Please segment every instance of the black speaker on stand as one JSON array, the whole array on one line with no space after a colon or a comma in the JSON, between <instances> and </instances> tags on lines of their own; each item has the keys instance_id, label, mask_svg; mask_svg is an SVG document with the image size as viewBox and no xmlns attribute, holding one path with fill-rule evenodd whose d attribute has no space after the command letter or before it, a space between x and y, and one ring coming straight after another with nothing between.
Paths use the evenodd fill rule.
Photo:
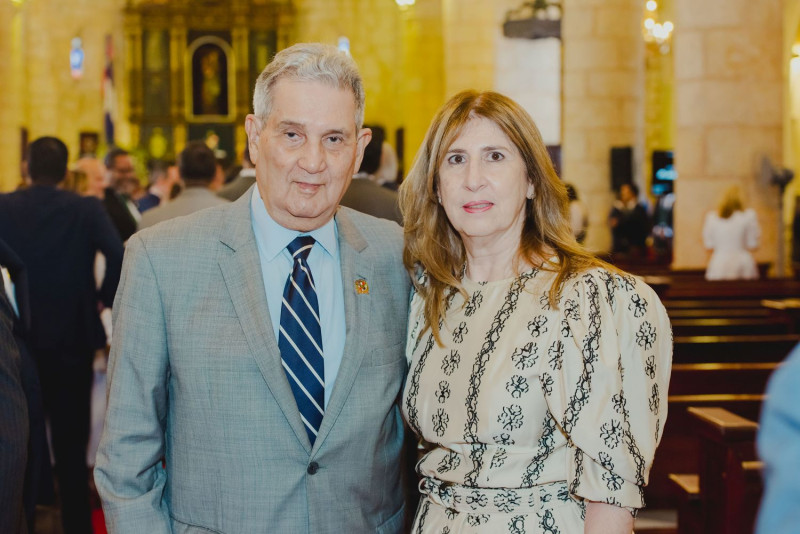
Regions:
<instances>
[{"instance_id":1,"label":"black speaker on stand","mask_svg":"<svg viewBox=\"0 0 800 534\"><path fill-rule=\"evenodd\" d=\"M616 193L623 184L631 184L633 181L633 150L631 146L625 147L611 147L610 152L611 187Z\"/></svg>"}]
</instances>

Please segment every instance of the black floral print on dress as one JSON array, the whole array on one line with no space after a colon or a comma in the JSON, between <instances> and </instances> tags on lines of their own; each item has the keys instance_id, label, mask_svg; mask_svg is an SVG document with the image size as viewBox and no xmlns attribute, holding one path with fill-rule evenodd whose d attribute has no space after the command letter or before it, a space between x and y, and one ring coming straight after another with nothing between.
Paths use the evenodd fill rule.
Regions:
<instances>
[{"instance_id":1,"label":"black floral print on dress","mask_svg":"<svg viewBox=\"0 0 800 534\"><path fill-rule=\"evenodd\" d=\"M522 376L518 375L513 375L510 380L506 384L506 389L512 397L516 399L520 398L523 394L529 392L529 386L526 378Z\"/></svg>"},{"instance_id":2,"label":"black floral print on dress","mask_svg":"<svg viewBox=\"0 0 800 534\"><path fill-rule=\"evenodd\" d=\"M528 342L522 347L516 349L512 354L511 358L517 368L518 369L523 371L530 368L534 367L538 359L538 346L532 342Z\"/></svg>"}]
</instances>

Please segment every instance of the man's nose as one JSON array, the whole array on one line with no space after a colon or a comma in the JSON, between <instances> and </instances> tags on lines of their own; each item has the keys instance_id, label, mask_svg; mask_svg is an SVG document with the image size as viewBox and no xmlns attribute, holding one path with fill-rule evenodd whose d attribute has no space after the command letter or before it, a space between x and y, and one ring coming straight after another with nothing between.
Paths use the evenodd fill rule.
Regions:
<instances>
[{"instance_id":1,"label":"man's nose","mask_svg":"<svg viewBox=\"0 0 800 534\"><path fill-rule=\"evenodd\" d=\"M303 151L299 159L298 164L302 169L311 174L319 173L325 169L325 153L321 146L316 143L308 143L303 147Z\"/></svg>"}]
</instances>

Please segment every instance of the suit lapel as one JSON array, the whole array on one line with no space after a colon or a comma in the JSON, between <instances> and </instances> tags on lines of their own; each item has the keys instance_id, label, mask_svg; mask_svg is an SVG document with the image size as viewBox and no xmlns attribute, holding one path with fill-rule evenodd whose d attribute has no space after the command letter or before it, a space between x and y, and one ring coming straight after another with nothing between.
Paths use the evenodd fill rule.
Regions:
<instances>
[{"instance_id":1,"label":"suit lapel","mask_svg":"<svg viewBox=\"0 0 800 534\"><path fill-rule=\"evenodd\" d=\"M359 324L370 316L370 300L368 294L357 294L354 285L356 280L362 279L370 282L372 271L371 265L362 258L361 253L367 246L367 242L347 215L346 210L339 208L336 217L341 264L345 311L346 335L343 356L330 399L325 411L320 428L312 453L317 451L328 435L346 402L365 355L361 336L358 335Z\"/></svg>"},{"instance_id":2,"label":"suit lapel","mask_svg":"<svg viewBox=\"0 0 800 534\"><path fill-rule=\"evenodd\" d=\"M250 195L244 195L231 205L231 213L221 234L220 241L229 251L219 262L223 277L250 349L269 389L285 416L297 438L308 453L311 453L311 446L299 414L296 402L282 367L279 348L272 329L264 287L260 260L252 228L250 213Z\"/></svg>"}]
</instances>

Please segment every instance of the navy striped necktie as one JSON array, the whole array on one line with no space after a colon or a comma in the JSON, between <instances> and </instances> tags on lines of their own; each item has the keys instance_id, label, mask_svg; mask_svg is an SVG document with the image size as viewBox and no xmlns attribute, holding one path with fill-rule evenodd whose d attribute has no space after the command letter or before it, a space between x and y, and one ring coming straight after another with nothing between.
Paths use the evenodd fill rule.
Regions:
<instances>
[{"instance_id":1,"label":"navy striped necktie","mask_svg":"<svg viewBox=\"0 0 800 534\"><path fill-rule=\"evenodd\" d=\"M281 355L282 363L311 443L314 444L324 414L324 364L319 309L316 291L307 258L316 240L310 236L298 236L286 247L293 258L293 268L285 286L281 310L279 336L278 342Z\"/></svg>"}]
</instances>

